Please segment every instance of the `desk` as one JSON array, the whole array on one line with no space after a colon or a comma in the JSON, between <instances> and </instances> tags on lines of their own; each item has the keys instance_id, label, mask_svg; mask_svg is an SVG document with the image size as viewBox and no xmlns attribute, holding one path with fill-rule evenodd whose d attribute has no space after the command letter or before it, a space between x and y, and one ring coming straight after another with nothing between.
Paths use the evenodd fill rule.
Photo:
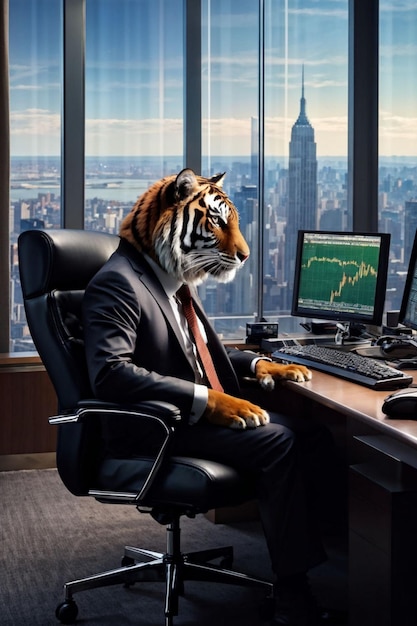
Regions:
<instances>
[{"instance_id":1,"label":"desk","mask_svg":"<svg viewBox=\"0 0 417 626\"><path fill-rule=\"evenodd\" d=\"M312 380L301 384L288 381L282 384L298 395L305 397L338 412L342 415L365 425L379 432L410 445L415 449L417 458L417 421L409 420L390 419L381 410L384 399L391 391L376 391L365 387L318 371L314 371ZM413 381L417 382L417 372L408 372L415 377Z\"/></svg>"},{"instance_id":2,"label":"desk","mask_svg":"<svg viewBox=\"0 0 417 626\"><path fill-rule=\"evenodd\" d=\"M382 413L381 406L388 391L375 391L314 370L312 381L300 384L285 381L280 387L279 393L284 395L285 402L295 410L322 420L335 430L338 445L346 456L349 471L349 626L416 626L417 619L417 421L390 419Z\"/></svg>"}]
</instances>

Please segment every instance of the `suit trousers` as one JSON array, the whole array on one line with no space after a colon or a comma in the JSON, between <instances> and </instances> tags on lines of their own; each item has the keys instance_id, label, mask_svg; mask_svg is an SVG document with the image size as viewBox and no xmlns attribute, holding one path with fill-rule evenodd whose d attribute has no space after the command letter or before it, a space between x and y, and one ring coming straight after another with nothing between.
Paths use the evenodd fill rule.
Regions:
<instances>
[{"instance_id":1,"label":"suit trousers","mask_svg":"<svg viewBox=\"0 0 417 626\"><path fill-rule=\"evenodd\" d=\"M274 573L280 578L304 572L327 559L322 541L318 514L322 501L328 501L327 487L325 478L332 471L331 464L333 457L333 442L329 430L308 420L290 418L270 411L271 424L252 429L236 430L213 425L202 419L197 424L180 429L176 435L172 451L174 455L196 456L227 464L247 474L254 481L261 520L264 531Z\"/></svg>"}]
</instances>

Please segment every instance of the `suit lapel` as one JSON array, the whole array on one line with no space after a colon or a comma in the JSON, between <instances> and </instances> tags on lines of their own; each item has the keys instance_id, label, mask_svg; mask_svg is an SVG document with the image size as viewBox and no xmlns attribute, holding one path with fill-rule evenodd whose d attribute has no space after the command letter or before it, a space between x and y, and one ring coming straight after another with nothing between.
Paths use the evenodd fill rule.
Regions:
<instances>
[{"instance_id":1,"label":"suit lapel","mask_svg":"<svg viewBox=\"0 0 417 626\"><path fill-rule=\"evenodd\" d=\"M176 319L166 293L152 268L147 262L145 258L130 244L122 240L119 249L122 254L128 258L139 279L152 296L156 304L162 312L168 324L175 335L183 353L190 365L194 370L194 365L190 360L185 349L183 338Z\"/></svg>"},{"instance_id":2,"label":"suit lapel","mask_svg":"<svg viewBox=\"0 0 417 626\"><path fill-rule=\"evenodd\" d=\"M152 268L141 254L130 244L121 239L119 252L128 258L133 268L138 273L138 278L150 293L156 304L162 312L168 324L172 330L186 359L194 372L195 363L190 359L185 349L183 338L166 293ZM197 293L192 288L192 294L197 314L205 328L209 347L222 384L228 393L237 393L239 389L239 383L226 351L210 323L200 303Z\"/></svg>"}]
</instances>

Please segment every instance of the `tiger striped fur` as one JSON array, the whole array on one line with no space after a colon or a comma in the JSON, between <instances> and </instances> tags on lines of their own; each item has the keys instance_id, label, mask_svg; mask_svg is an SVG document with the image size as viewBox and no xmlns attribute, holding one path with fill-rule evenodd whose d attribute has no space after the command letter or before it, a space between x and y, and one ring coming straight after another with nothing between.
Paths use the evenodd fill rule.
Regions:
<instances>
[{"instance_id":1,"label":"tiger striped fur","mask_svg":"<svg viewBox=\"0 0 417 626\"><path fill-rule=\"evenodd\" d=\"M222 189L224 174L217 175L209 179L197 176L189 169L185 169L176 176L169 176L154 183L138 200L132 210L121 223L120 236L126 239L141 251L145 252L155 259L166 272L189 284L199 284L210 275L222 282L228 282L233 279L237 271L249 256L249 248L239 228L239 221L237 209Z\"/></svg>"}]
</instances>

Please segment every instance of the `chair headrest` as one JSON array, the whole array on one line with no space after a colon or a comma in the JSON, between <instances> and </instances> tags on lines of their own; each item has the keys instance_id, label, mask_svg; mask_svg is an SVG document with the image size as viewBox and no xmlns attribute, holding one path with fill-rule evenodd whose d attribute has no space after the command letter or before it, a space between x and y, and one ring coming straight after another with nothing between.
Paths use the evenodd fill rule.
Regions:
<instances>
[{"instance_id":1,"label":"chair headrest","mask_svg":"<svg viewBox=\"0 0 417 626\"><path fill-rule=\"evenodd\" d=\"M20 268L24 263L25 271L21 273L21 280L22 292L25 299L34 297L55 290L83 290L92 278L116 249L119 243L119 236L93 231L63 229L61 230L30 230L22 232L18 239L19 261Z\"/></svg>"}]
</instances>

